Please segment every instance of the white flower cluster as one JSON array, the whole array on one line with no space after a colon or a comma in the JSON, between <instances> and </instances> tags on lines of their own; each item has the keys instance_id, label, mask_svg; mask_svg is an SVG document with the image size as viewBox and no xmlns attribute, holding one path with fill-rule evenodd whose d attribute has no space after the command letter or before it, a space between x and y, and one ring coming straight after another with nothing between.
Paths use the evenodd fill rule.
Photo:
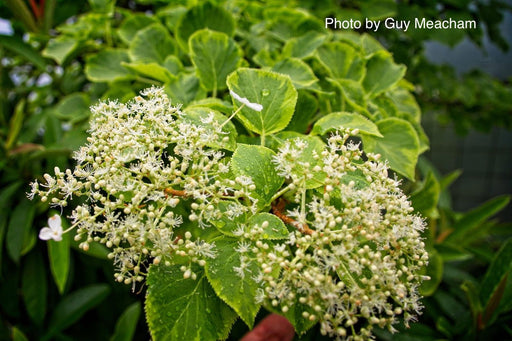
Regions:
<instances>
[{"instance_id":1,"label":"white flower cluster","mask_svg":"<svg viewBox=\"0 0 512 341\"><path fill-rule=\"evenodd\" d=\"M109 255L117 266L116 278L128 284L143 280L145 259L151 258L155 264L163 261L168 264L175 255L188 257L190 264L182 268L185 277L196 277L189 268L192 262L204 265L206 259L215 256L214 245L201 240L191 241L193 228L208 226L211 219L217 219L223 214L218 208L219 201L237 202L241 199L250 205L240 206L247 211L256 210L256 200L249 196L253 180L247 179L231 180L226 175L229 171L228 162L221 151L208 147L214 143L220 145L228 138L222 128L225 123L219 123L210 116L201 118L201 124L194 124L177 107L173 107L161 88L150 88L127 104L115 102L101 103L93 108L88 144L75 153L76 168L63 171L55 167L55 176L44 175L45 183L33 182L29 197L40 196L42 201L50 201L52 206L67 206L72 197L78 197L81 202L72 212L70 217L72 225L69 230L76 228L75 240L81 240L80 248L87 250L92 241L100 242L113 250ZM43 230L42 235L46 240L51 231Z\"/></svg>"},{"instance_id":2,"label":"white flower cluster","mask_svg":"<svg viewBox=\"0 0 512 341\"><path fill-rule=\"evenodd\" d=\"M348 130L329 137L327 148L319 155L313 154L313 162L307 166L298 161L307 142L297 139L286 143L275 157L276 168L296 187L296 195L288 197L287 216L292 217L306 228L293 231L286 242L277 244L270 249L260 248L258 258L263 274L264 301L285 313L292 308L299 311L306 320L320 322L322 332L338 339L359 340L371 338L373 326L387 327L394 332L393 324L401 317L407 322L415 318L422 308L419 302L418 287L428 277L420 275L420 269L428 263L428 256L420 234L425 226L423 220L414 214L410 203L398 187L399 182L388 177L387 165L378 161L379 155L365 154L364 158L359 146L350 141L349 135L358 132ZM307 190L304 180L319 172L326 173L322 187ZM277 266L283 269L277 279L270 271Z\"/></svg>"}]
</instances>

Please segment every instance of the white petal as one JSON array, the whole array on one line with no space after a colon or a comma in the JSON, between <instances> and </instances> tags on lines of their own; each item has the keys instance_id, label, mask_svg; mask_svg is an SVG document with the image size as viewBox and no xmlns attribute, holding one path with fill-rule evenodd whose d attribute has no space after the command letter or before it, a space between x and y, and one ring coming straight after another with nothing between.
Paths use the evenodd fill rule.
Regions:
<instances>
[{"instance_id":1,"label":"white petal","mask_svg":"<svg viewBox=\"0 0 512 341\"><path fill-rule=\"evenodd\" d=\"M55 231L52 234L52 239L54 239L56 241L61 241L62 239L62 231L59 233Z\"/></svg>"},{"instance_id":2,"label":"white petal","mask_svg":"<svg viewBox=\"0 0 512 341\"><path fill-rule=\"evenodd\" d=\"M250 108L256 111L260 112L263 108L263 106L262 105L257 103L252 103L250 102L246 105Z\"/></svg>"},{"instance_id":3,"label":"white petal","mask_svg":"<svg viewBox=\"0 0 512 341\"><path fill-rule=\"evenodd\" d=\"M50 228L46 227L45 227L40 230L39 237L42 240L46 240L53 239L53 232Z\"/></svg>"},{"instance_id":4,"label":"white petal","mask_svg":"<svg viewBox=\"0 0 512 341\"><path fill-rule=\"evenodd\" d=\"M231 90L230 89L230 93L232 97L241 102L242 102L242 97L241 97L233 91Z\"/></svg>"},{"instance_id":5,"label":"white petal","mask_svg":"<svg viewBox=\"0 0 512 341\"><path fill-rule=\"evenodd\" d=\"M48 223L49 227L53 230L58 230L59 228L61 232L62 230L61 222L62 224L61 217L58 215L56 214L54 215L48 219Z\"/></svg>"}]
</instances>

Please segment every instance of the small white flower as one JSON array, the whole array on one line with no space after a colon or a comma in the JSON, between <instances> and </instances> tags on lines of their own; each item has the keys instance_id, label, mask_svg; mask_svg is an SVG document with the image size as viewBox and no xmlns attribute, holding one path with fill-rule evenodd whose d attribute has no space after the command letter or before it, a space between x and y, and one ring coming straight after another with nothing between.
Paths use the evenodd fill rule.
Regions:
<instances>
[{"instance_id":1,"label":"small white flower","mask_svg":"<svg viewBox=\"0 0 512 341\"><path fill-rule=\"evenodd\" d=\"M247 98L239 96L239 95L234 92L235 91L230 90L230 93L233 98L244 104L248 107L256 111L260 112L263 108L263 107L261 104L255 103L250 102Z\"/></svg>"},{"instance_id":2,"label":"small white flower","mask_svg":"<svg viewBox=\"0 0 512 341\"><path fill-rule=\"evenodd\" d=\"M61 223L61 217L56 214L54 215L48 219L48 223L49 227L46 227L42 228L39 234L39 238L43 240L48 240L52 239L56 241L61 241L62 237L63 231Z\"/></svg>"}]
</instances>

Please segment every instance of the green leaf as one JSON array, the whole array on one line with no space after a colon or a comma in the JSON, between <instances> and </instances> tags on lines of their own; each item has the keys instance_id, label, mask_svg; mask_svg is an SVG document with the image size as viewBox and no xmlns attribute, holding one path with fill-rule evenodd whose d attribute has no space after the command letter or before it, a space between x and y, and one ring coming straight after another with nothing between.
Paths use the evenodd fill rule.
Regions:
<instances>
[{"instance_id":1,"label":"green leaf","mask_svg":"<svg viewBox=\"0 0 512 341\"><path fill-rule=\"evenodd\" d=\"M238 68L243 53L234 40L224 33L204 29L194 33L189 40L190 57L196 69L196 72L204 89L208 91L213 91L213 97L215 97L218 90L222 90L226 89L226 79L229 74Z\"/></svg>"},{"instance_id":2,"label":"green leaf","mask_svg":"<svg viewBox=\"0 0 512 341\"><path fill-rule=\"evenodd\" d=\"M13 341L29 341L29 339L27 337L21 330L14 326L11 330L12 338Z\"/></svg>"},{"instance_id":3,"label":"green leaf","mask_svg":"<svg viewBox=\"0 0 512 341\"><path fill-rule=\"evenodd\" d=\"M290 76L292 83L295 87L297 89L312 87L318 80L314 73L311 69L308 64L299 59L295 58L288 58L272 66L272 71Z\"/></svg>"},{"instance_id":4,"label":"green leaf","mask_svg":"<svg viewBox=\"0 0 512 341\"><path fill-rule=\"evenodd\" d=\"M155 23L158 23L158 20L156 18L148 16L144 14L133 14L125 20L123 22L120 26L117 32L119 36L124 43L128 45L132 42L136 34L143 29Z\"/></svg>"},{"instance_id":5,"label":"green leaf","mask_svg":"<svg viewBox=\"0 0 512 341\"><path fill-rule=\"evenodd\" d=\"M204 2L203 4L192 7L183 15L179 18L175 31L177 40L180 46L184 51L188 51L188 41L190 36L195 32L204 28L208 28L212 30L225 33L229 36L233 36L235 29L235 22L233 16L227 11L221 7L211 3L212 2Z\"/></svg>"},{"instance_id":6,"label":"green leaf","mask_svg":"<svg viewBox=\"0 0 512 341\"><path fill-rule=\"evenodd\" d=\"M6 142L5 143L5 149L9 150L14 147L18 139L19 134L23 125L23 122L25 118L25 107L26 101L23 99L17 103L15 107L14 114L11 118L9 122L9 129Z\"/></svg>"},{"instance_id":7,"label":"green leaf","mask_svg":"<svg viewBox=\"0 0 512 341\"><path fill-rule=\"evenodd\" d=\"M131 42L129 49L129 54L133 62L152 63L163 64L166 58L170 55L174 55L176 51L175 41L171 36L168 30L161 24L153 24L138 32Z\"/></svg>"},{"instance_id":8,"label":"green leaf","mask_svg":"<svg viewBox=\"0 0 512 341\"><path fill-rule=\"evenodd\" d=\"M43 339L51 339L52 336L68 327L80 319L86 312L94 307L104 300L108 296L110 289L107 284L94 284L77 290L64 297L57 305L53 313L49 324L47 333Z\"/></svg>"},{"instance_id":9,"label":"green leaf","mask_svg":"<svg viewBox=\"0 0 512 341\"><path fill-rule=\"evenodd\" d=\"M205 107L196 106L194 107L190 107L185 110L185 114L178 120L183 120L198 126L208 127L210 125L204 122L211 116L218 125L223 125L222 130L227 134L219 136L219 140L209 142L208 146L218 149L224 149L233 151L237 148L236 142L237 132L235 126L231 121L226 121L229 119L218 111ZM223 139L227 136L227 140Z\"/></svg>"},{"instance_id":10,"label":"green leaf","mask_svg":"<svg viewBox=\"0 0 512 341\"><path fill-rule=\"evenodd\" d=\"M64 34L50 40L46 48L42 51L43 56L51 58L61 65L65 63L69 58L78 48L78 47L84 43L74 37L65 36Z\"/></svg>"},{"instance_id":11,"label":"green leaf","mask_svg":"<svg viewBox=\"0 0 512 341\"><path fill-rule=\"evenodd\" d=\"M24 303L28 314L33 321L38 325L41 325L44 320L46 312L47 292L47 281L44 261L38 254L33 253L28 256L23 268L22 279L22 290Z\"/></svg>"},{"instance_id":12,"label":"green leaf","mask_svg":"<svg viewBox=\"0 0 512 341\"><path fill-rule=\"evenodd\" d=\"M262 208L270 204L272 196L280 189L285 179L278 175L271 158L276 154L271 150L262 146L239 144L233 155L231 161L231 170L235 176L247 176L251 177L256 187L254 191L250 194L258 199L258 207Z\"/></svg>"},{"instance_id":13,"label":"green leaf","mask_svg":"<svg viewBox=\"0 0 512 341\"><path fill-rule=\"evenodd\" d=\"M389 161L389 167L395 171L410 179L414 179L415 173L415 168L419 154L419 141L416 132L409 122L396 118L388 118L377 122L377 128L383 136L382 138L366 135L362 135L363 147L366 152L379 153L383 159Z\"/></svg>"},{"instance_id":14,"label":"green leaf","mask_svg":"<svg viewBox=\"0 0 512 341\"><path fill-rule=\"evenodd\" d=\"M327 68L333 78L338 79L350 79L356 81L360 81L365 75L364 61L357 50L349 44L340 42L334 42L325 44L318 48L316 52L317 59Z\"/></svg>"},{"instance_id":15,"label":"green leaf","mask_svg":"<svg viewBox=\"0 0 512 341\"><path fill-rule=\"evenodd\" d=\"M177 78L168 70L168 69L155 62L147 63L140 63L142 62L134 63L130 63L122 62L122 66L132 71L136 74L141 75L139 76L150 78L159 81L163 83L171 81Z\"/></svg>"},{"instance_id":16,"label":"green leaf","mask_svg":"<svg viewBox=\"0 0 512 341\"><path fill-rule=\"evenodd\" d=\"M235 250L239 245L239 239L224 237L215 240L217 255L215 258L208 260L205 270L208 280L219 297L238 313L244 322L251 328L253 327L255 318L261 306L255 302L255 297L259 286L253 278L258 273L259 268L257 263L248 259L244 262L247 266L242 275L236 272L234 268L241 268L241 253Z\"/></svg>"},{"instance_id":17,"label":"green leaf","mask_svg":"<svg viewBox=\"0 0 512 341\"><path fill-rule=\"evenodd\" d=\"M343 109L340 111L346 111L358 113L366 116L370 118L370 116L366 107L367 106L366 102L364 89L360 83L352 80L346 79L342 79L335 81L338 85L341 91L343 102Z\"/></svg>"},{"instance_id":18,"label":"green leaf","mask_svg":"<svg viewBox=\"0 0 512 341\"><path fill-rule=\"evenodd\" d=\"M70 234L64 234L61 241L57 241L51 240L48 241L48 253L52 275L59 291L59 293L63 293L66 285L69 273L70 261ZM64 220L63 222L63 228L64 226Z\"/></svg>"},{"instance_id":19,"label":"green leaf","mask_svg":"<svg viewBox=\"0 0 512 341\"><path fill-rule=\"evenodd\" d=\"M512 269L512 238L507 240L496 254L493 260L488 268L480 285L480 300L485 308L484 309L484 320L482 321L484 324L492 320L492 318L499 305L504 292L507 276L510 276Z\"/></svg>"},{"instance_id":20,"label":"green leaf","mask_svg":"<svg viewBox=\"0 0 512 341\"><path fill-rule=\"evenodd\" d=\"M32 64L36 66L41 70L46 71L47 60L41 56L41 54L30 45L26 43L20 38L13 36L9 36L0 34L0 46L1 46L14 52L23 57Z\"/></svg>"},{"instance_id":21,"label":"green leaf","mask_svg":"<svg viewBox=\"0 0 512 341\"><path fill-rule=\"evenodd\" d=\"M300 37L293 38L289 40L287 40L283 48L283 56L287 57L291 57L303 59L308 57L312 55L315 51L328 37L327 35L319 33L320 32L310 31Z\"/></svg>"},{"instance_id":22,"label":"green leaf","mask_svg":"<svg viewBox=\"0 0 512 341\"><path fill-rule=\"evenodd\" d=\"M125 310L119 318L116 323L115 329L114 333L110 339L110 341L131 341L133 338L139 318L141 311L141 306L140 302L135 302L125 309Z\"/></svg>"},{"instance_id":23,"label":"green leaf","mask_svg":"<svg viewBox=\"0 0 512 341\"><path fill-rule=\"evenodd\" d=\"M263 109L259 112L244 106L237 116L246 128L263 136L277 132L284 129L288 124L293 115L297 99L297 92L293 86L289 77L268 71L253 69L242 68L228 76L227 83L230 90L253 103L257 103L262 105ZM235 110L239 108L241 103L233 98Z\"/></svg>"},{"instance_id":24,"label":"green leaf","mask_svg":"<svg viewBox=\"0 0 512 341\"><path fill-rule=\"evenodd\" d=\"M363 85L369 97L373 97L389 89L395 84L404 76L406 69L404 65L395 64L391 55L386 51L382 50L377 52L367 61L366 68L366 74L363 81Z\"/></svg>"},{"instance_id":25,"label":"green leaf","mask_svg":"<svg viewBox=\"0 0 512 341\"><path fill-rule=\"evenodd\" d=\"M427 175L425 180L420 188L419 188L411 195L410 199L415 210L420 213L424 216L434 218L438 217L437 206L438 202L441 191L439 182L437 180L433 172L429 171Z\"/></svg>"},{"instance_id":26,"label":"green leaf","mask_svg":"<svg viewBox=\"0 0 512 341\"><path fill-rule=\"evenodd\" d=\"M35 206L27 199L23 199L14 209L11 214L6 237L6 245L7 251L11 259L16 263L18 263L20 259L21 253L24 247L24 243L27 239L33 222L35 211Z\"/></svg>"},{"instance_id":27,"label":"green leaf","mask_svg":"<svg viewBox=\"0 0 512 341\"><path fill-rule=\"evenodd\" d=\"M55 113L58 118L63 119L74 121L79 121L83 119L88 117L90 112L90 96L84 93L77 92L70 95L61 98L59 102L55 108Z\"/></svg>"},{"instance_id":28,"label":"green leaf","mask_svg":"<svg viewBox=\"0 0 512 341\"><path fill-rule=\"evenodd\" d=\"M193 266L192 270L197 276L197 280L185 279L179 265L167 267L152 265L147 278L148 287L145 306L146 317L153 340L157 341L164 340L193 340L202 341L226 339L237 315L231 308L218 297L206 278L205 274L201 268Z\"/></svg>"},{"instance_id":29,"label":"green leaf","mask_svg":"<svg viewBox=\"0 0 512 341\"><path fill-rule=\"evenodd\" d=\"M261 237L263 239L269 239L273 240L280 239L284 239L288 238L289 232L282 220L274 215L269 213L264 212L251 216L247 223L247 225L250 227L257 225L261 227L265 221L268 223L268 227L263 228L264 231Z\"/></svg>"},{"instance_id":30,"label":"green leaf","mask_svg":"<svg viewBox=\"0 0 512 341\"><path fill-rule=\"evenodd\" d=\"M105 49L94 55L89 56L86 60L85 73L89 80L95 82L111 82L121 80L131 79L134 77L129 70L122 66L122 62L129 62L130 60L127 50L113 49Z\"/></svg>"},{"instance_id":31,"label":"green leaf","mask_svg":"<svg viewBox=\"0 0 512 341\"><path fill-rule=\"evenodd\" d=\"M328 132L345 128L352 129L359 129L361 134L370 135L378 137L383 137L378 128L375 124L363 116L355 113L341 112L335 112L327 115L321 118L315 123L311 132L312 135L323 135Z\"/></svg>"},{"instance_id":32,"label":"green leaf","mask_svg":"<svg viewBox=\"0 0 512 341\"><path fill-rule=\"evenodd\" d=\"M455 223L453 227L454 231L444 240L448 241L459 241L464 239L467 234L480 225L507 206L510 201L510 196L504 195L491 199L480 206L470 211Z\"/></svg>"},{"instance_id":33,"label":"green leaf","mask_svg":"<svg viewBox=\"0 0 512 341\"><path fill-rule=\"evenodd\" d=\"M422 283L419 289L421 295L425 296L429 296L433 295L442 280L444 267L443 259L436 250L431 250L428 252L429 256L429 263L426 269L426 273L430 278L430 280L427 280Z\"/></svg>"},{"instance_id":34,"label":"green leaf","mask_svg":"<svg viewBox=\"0 0 512 341\"><path fill-rule=\"evenodd\" d=\"M204 97L204 92L201 88L199 83L199 79L193 74L187 74L181 73L176 79L170 82L166 83L164 87L165 91L174 104L181 104L186 105L199 98L200 97Z\"/></svg>"},{"instance_id":35,"label":"green leaf","mask_svg":"<svg viewBox=\"0 0 512 341\"><path fill-rule=\"evenodd\" d=\"M315 96L306 90L298 90L298 97L296 107L292 118L290 122L287 127L287 131L295 131L301 133L306 133L310 128L310 124L318 110L318 102Z\"/></svg>"}]
</instances>

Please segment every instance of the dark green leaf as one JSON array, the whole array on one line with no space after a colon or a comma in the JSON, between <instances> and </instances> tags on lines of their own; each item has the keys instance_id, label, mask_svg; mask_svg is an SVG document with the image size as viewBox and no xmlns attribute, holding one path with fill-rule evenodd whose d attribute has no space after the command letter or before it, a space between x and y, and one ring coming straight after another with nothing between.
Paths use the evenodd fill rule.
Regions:
<instances>
[{"instance_id":1,"label":"dark green leaf","mask_svg":"<svg viewBox=\"0 0 512 341\"><path fill-rule=\"evenodd\" d=\"M35 211L35 206L28 199L24 199L16 206L11 214L6 237L6 245L7 251L10 257L14 262L18 263L20 259L21 253L24 247L24 243L27 239L29 233L33 222Z\"/></svg>"},{"instance_id":2,"label":"dark green leaf","mask_svg":"<svg viewBox=\"0 0 512 341\"><path fill-rule=\"evenodd\" d=\"M141 311L141 306L140 302L135 302L128 307L117 320L114 333L110 339L110 341L131 341L134 335Z\"/></svg>"},{"instance_id":3,"label":"dark green leaf","mask_svg":"<svg viewBox=\"0 0 512 341\"><path fill-rule=\"evenodd\" d=\"M77 321L88 311L97 305L107 297L110 291L109 285L103 284L94 284L77 290L69 294L62 299L55 308L50 321L46 335L46 339L49 339L58 332L63 330Z\"/></svg>"},{"instance_id":4,"label":"dark green leaf","mask_svg":"<svg viewBox=\"0 0 512 341\"><path fill-rule=\"evenodd\" d=\"M18 54L23 57L28 61L36 66L41 70L46 71L47 60L40 55L32 46L24 42L20 38L13 36L8 36L0 34L0 45Z\"/></svg>"},{"instance_id":5,"label":"dark green leaf","mask_svg":"<svg viewBox=\"0 0 512 341\"><path fill-rule=\"evenodd\" d=\"M436 207L437 207L438 202L440 194L440 185L433 173L429 172L426 177L421 187L416 190L411 196L410 199L415 210L420 213L424 216L433 218L437 218L438 214Z\"/></svg>"},{"instance_id":6,"label":"dark green leaf","mask_svg":"<svg viewBox=\"0 0 512 341\"><path fill-rule=\"evenodd\" d=\"M33 253L28 256L23 268L22 281L22 286L23 298L27 312L30 317L37 325L41 325L44 320L46 312L47 292L47 281L45 268L45 264L39 254Z\"/></svg>"},{"instance_id":7,"label":"dark green leaf","mask_svg":"<svg viewBox=\"0 0 512 341\"><path fill-rule=\"evenodd\" d=\"M185 279L179 265L166 267L152 265L147 278L148 287L145 307L146 317L153 340L157 341L164 340L182 340L213 341L227 338L232 325L237 317L236 313L218 297L206 278L204 271L200 268L193 266L192 270L197 276L196 280L190 279Z\"/></svg>"},{"instance_id":8,"label":"dark green leaf","mask_svg":"<svg viewBox=\"0 0 512 341\"><path fill-rule=\"evenodd\" d=\"M57 241L51 240L48 241L48 253L50 264L51 271L55 282L60 293L63 293L68 279L70 263L70 237L69 233L63 235L61 241ZM64 221L63 226L64 228Z\"/></svg>"},{"instance_id":9,"label":"dark green leaf","mask_svg":"<svg viewBox=\"0 0 512 341\"><path fill-rule=\"evenodd\" d=\"M427 280L422 283L419 290L422 296L429 296L433 295L442 280L444 267L443 266L443 259L436 250L429 250L429 263L426 269L426 273L430 278L430 280Z\"/></svg>"}]
</instances>

